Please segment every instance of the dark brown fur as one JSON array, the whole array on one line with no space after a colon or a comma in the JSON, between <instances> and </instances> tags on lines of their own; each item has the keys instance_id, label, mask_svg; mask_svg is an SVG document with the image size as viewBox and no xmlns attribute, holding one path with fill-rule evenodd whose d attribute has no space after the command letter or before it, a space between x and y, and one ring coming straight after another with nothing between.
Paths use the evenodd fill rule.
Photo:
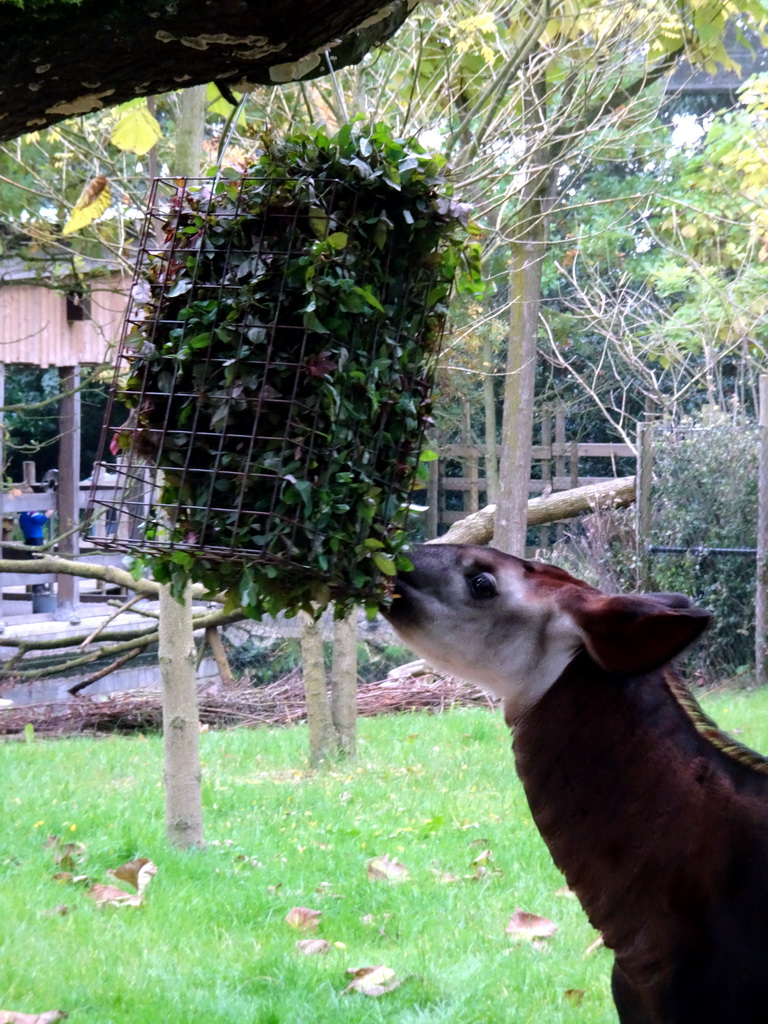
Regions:
<instances>
[{"instance_id":1,"label":"dark brown fur","mask_svg":"<svg viewBox=\"0 0 768 1024\"><path fill-rule=\"evenodd\" d=\"M584 651L531 711L512 721L516 762L535 821L556 863L616 958L613 979L614 997L622 1024L759 1024L768 1020L768 777L719 749L700 733L672 691L662 669L637 677L617 676L602 670Z\"/></svg>"},{"instance_id":2,"label":"dark brown fur","mask_svg":"<svg viewBox=\"0 0 768 1024\"><path fill-rule=\"evenodd\" d=\"M514 754L533 816L555 861L615 956L612 987L621 1024L768 1024L768 761L726 737L702 712L669 663L708 626L709 615L680 594L609 596L555 568L482 547L445 545L414 550L414 571L398 576L395 600L386 615L408 644L444 670L477 683L504 697L507 720L514 730Z\"/></svg>"}]
</instances>

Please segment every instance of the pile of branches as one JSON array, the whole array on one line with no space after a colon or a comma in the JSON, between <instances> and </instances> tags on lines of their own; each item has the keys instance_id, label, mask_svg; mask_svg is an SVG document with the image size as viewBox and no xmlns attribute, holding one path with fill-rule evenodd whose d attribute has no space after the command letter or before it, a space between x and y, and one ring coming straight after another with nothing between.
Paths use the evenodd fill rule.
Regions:
<instances>
[{"instance_id":1,"label":"pile of branches","mask_svg":"<svg viewBox=\"0 0 768 1024\"><path fill-rule=\"evenodd\" d=\"M61 701L0 709L0 735L22 735L30 724L38 735L59 736L76 734L150 732L160 730L162 719L161 696L159 692L146 690L120 693L94 698L80 696ZM210 727L227 728L237 726L277 726L294 724L306 720L306 705L301 674L298 669L274 683L260 687L215 688L201 693L199 699L200 722ZM380 682L361 684L358 690L358 714L366 717L410 711L439 712L455 706L480 705L491 708L495 706L487 694L458 680L428 672L415 675L396 675Z\"/></svg>"}]
</instances>

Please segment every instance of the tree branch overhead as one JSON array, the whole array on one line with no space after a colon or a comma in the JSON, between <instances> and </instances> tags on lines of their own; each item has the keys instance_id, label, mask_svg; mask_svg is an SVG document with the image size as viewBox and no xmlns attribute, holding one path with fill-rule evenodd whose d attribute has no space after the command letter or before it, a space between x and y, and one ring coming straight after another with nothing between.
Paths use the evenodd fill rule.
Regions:
<instances>
[{"instance_id":1,"label":"tree branch overhead","mask_svg":"<svg viewBox=\"0 0 768 1024\"><path fill-rule=\"evenodd\" d=\"M417 0L348 0L341 4L332 0L278 0L270 5L257 0L178 0L166 4L155 0L86 0L78 4L56 0L28 0L23 8L11 3L0 3L0 139L9 139L71 117L134 99L215 81L242 92L258 84L277 84L316 77L329 72L326 50L334 70L359 62L371 48L385 41L398 29Z\"/></svg>"}]
</instances>

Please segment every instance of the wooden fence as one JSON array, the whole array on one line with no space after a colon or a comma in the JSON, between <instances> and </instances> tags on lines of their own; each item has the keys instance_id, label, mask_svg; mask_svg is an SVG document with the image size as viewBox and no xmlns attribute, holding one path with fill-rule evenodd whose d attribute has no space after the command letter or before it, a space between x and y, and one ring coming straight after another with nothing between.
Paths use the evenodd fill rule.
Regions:
<instances>
[{"instance_id":1,"label":"wooden fence","mask_svg":"<svg viewBox=\"0 0 768 1024\"><path fill-rule=\"evenodd\" d=\"M530 497L605 481L629 474L626 469L620 470L617 464L618 459L636 459L636 449L628 444L575 441L565 440L565 413L558 413L554 418L554 433L551 419L546 418L542 425L542 443L532 446L532 458L535 469L529 484ZM430 539L443 533L450 525L490 503L486 488L485 461L489 457L485 448L470 444L445 444L436 446L440 457L431 463L425 503L428 507L425 535ZM598 473L586 474L580 464L584 459L599 460Z\"/></svg>"},{"instance_id":2,"label":"wooden fence","mask_svg":"<svg viewBox=\"0 0 768 1024\"><path fill-rule=\"evenodd\" d=\"M46 542L51 531L61 534L64 523L79 522L81 513L87 506L92 486L90 481L62 487L60 475L47 483L37 483L34 464L28 461L24 466L24 479L3 494L0 508L3 530L2 558L22 561L32 557L33 546L27 550L7 547L7 541L16 540L18 515L23 512L49 512L51 525L45 532ZM103 583L89 584L87 590L81 590L83 581L74 576L50 574L28 574L22 571L0 573L0 628L7 619L32 613L39 617L77 620L80 602L104 601L107 596ZM121 564L125 555L91 548L88 541L81 541L76 534L58 543L53 552L67 558L79 554L86 555L85 560L102 564ZM103 483L97 482L98 493L106 501L113 500L116 484L106 477ZM96 535L103 535L106 522L102 519L95 526Z\"/></svg>"}]
</instances>

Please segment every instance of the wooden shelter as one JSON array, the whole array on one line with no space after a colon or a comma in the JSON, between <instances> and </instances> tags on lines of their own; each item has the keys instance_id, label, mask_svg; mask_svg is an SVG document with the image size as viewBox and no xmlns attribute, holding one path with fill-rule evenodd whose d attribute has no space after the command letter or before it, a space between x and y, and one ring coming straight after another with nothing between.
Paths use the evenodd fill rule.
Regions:
<instances>
[{"instance_id":1,"label":"wooden shelter","mask_svg":"<svg viewBox=\"0 0 768 1024\"><path fill-rule=\"evenodd\" d=\"M2 407L5 402L5 367L11 363L58 368L61 387L58 487L49 491L28 479L32 492L12 495L6 487L0 488L0 517L14 516L21 511L53 511L58 514L59 554L69 557L79 554L79 536L75 529L88 496L88 486L80 487L80 386L83 367L112 363L112 352L118 338L127 302L128 281L113 269L95 261L86 267L86 275L76 278L63 267L46 260L44 274L35 271L28 261L16 258L0 262L0 464L4 464ZM55 618L76 619L80 584L74 576L57 578L35 577L35 584L56 583ZM2 589L27 585L31 578L22 574L4 574L0 579L0 617L2 621Z\"/></svg>"}]
</instances>

